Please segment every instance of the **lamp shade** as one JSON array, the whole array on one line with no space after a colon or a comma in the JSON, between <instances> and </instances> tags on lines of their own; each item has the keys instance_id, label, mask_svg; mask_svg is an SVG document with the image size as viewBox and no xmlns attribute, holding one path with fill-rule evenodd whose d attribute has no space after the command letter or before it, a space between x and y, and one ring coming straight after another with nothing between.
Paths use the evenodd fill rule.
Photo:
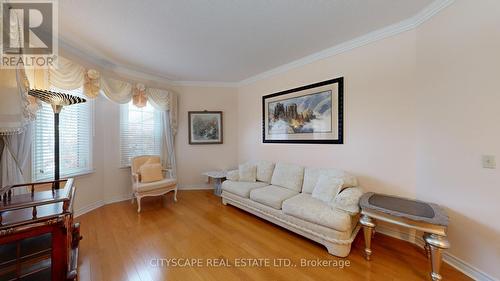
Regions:
<instances>
[{"instance_id":1,"label":"lamp shade","mask_svg":"<svg viewBox=\"0 0 500 281\"><path fill-rule=\"evenodd\" d=\"M86 102L86 99L71 95L70 94L54 92L46 90L32 89L34 90L29 90L28 94L41 100L42 101L51 105L54 113L54 162L55 166L54 175L55 182L53 184L53 189L59 189L60 168L59 137L59 114L64 106L69 106L75 104L82 103Z\"/></svg>"},{"instance_id":2,"label":"lamp shade","mask_svg":"<svg viewBox=\"0 0 500 281\"><path fill-rule=\"evenodd\" d=\"M30 89L28 94L39 99L42 101L47 103L51 105L55 113L59 113L65 105L66 106L86 102L86 99L68 94L64 93L53 92L48 90Z\"/></svg>"},{"instance_id":3,"label":"lamp shade","mask_svg":"<svg viewBox=\"0 0 500 281\"><path fill-rule=\"evenodd\" d=\"M34 89L29 90L29 95L33 96L45 102L54 106L67 106L75 104L82 103L86 102L86 99L64 93L52 92L53 91Z\"/></svg>"}]
</instances>

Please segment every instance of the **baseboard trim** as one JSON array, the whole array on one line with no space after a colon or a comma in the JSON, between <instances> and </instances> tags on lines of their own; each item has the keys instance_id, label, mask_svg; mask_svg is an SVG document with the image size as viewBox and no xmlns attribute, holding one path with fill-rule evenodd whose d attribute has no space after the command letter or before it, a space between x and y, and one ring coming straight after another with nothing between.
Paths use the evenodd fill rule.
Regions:
<instances>
[{"instance_id":1,"label":"baseboard trim","mask_svg":"<svg viewBox=\"0 0 500 281\"><path fill-rule=\"evenodd\" d=\"M445 251L443 254L443 261L469 277L475 280L480 281L500 281L459 258ZM383 226L376 226L376 232L398 239L406 241L416 245L420 247L420 248L424 248L424 242L422 237L416 235L416 231L408 232L402 232L395 229Z\"/></svg>"},{"instance_id":2,"label":"baseboard trim","mask_svg":"<svg viewBox=\"0 0 500 281\"><path fill-rule=\"evenodd\" d=\"M82 215L92 211L108 204L110 204L124 201L129 200L133 197L130 193L129 195L124 195L118 196L105 200L100 200L83 207L78 209L74 211L74 217L78 217Z\"/></svg>"},{"instance_id":3,"label":"baseboard trim","mask_svg":"<svg viewBox=\"0 0 500 281\"><path fill-rule=\"evenodd\" d=\"M82 215L92 211L105 205L104 201L102 200L100 200L83 207L76 210L75 209L74 216L74 217L78 217Z\"/></svg>"},{"instance_id":4,"label":"baseboard trim","mask_svg":"<svg viewBox=\"0 0 500 281\"><path fill-rule=\"evenodd\" d=\"M189 184L184 185L180 185L178 188L178 190L207 190L214 189L214 187L208 184Z\"/></svg>"},{"instance_id":5,"label":"baseboard trim","mask_svg":"<svg viewBox=\"0 0 500 281\"><path fill-rule=\"evenodd\" d=\"M125 195L119 196L112 198L109 199L104 201L104 205L120 202L133 199L132 198L132 194L128 194L130 195Z\"/></svg>"},{"instance_id":6,"label":"baseboard trim","mask_svg":"<svg viewBox=\"0 0 500 281\"><path fill-rule=\"evenodd\" d=\"M120 202L128 200L131 200L132 196L131 194L127 195L124 195L118 196L104 200L100 200L92 203L88 205L75 210L74 215L74 217L78 217L101 207L110 204ZM197 184L193 185L189 185L179 186L178 190L211 190L214 188L210 185L206 184Z\"/></svg>"}]
</instances>

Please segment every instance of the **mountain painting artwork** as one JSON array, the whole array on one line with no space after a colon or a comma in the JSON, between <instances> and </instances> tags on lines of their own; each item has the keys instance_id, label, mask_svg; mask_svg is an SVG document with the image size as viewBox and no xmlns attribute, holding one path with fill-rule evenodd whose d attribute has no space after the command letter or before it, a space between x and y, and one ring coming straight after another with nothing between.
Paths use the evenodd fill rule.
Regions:
<instances>
[{"instance_id":1,"label":"mountain painting artwork","mask_svg":"<svg viewBox=\"0 0 500 281\"><path fill-rule=\"evenodd\" d=\"M222 111L188 111L189 133L189 144L222 144L223 142Z\"/></svg>"},{"instance_id":2,"label":"mountain painting artwork","mask_svg":"<svg viewBox=\"0 0 500 281\"><path fill-rule=\"evenodd\" d=\"M262 100L263 112L263 143L320 143L343 144L343 79L342 77L264 96Z\"/></svg>"},{"instance_id":3,"label":"mountain painting artwork","mask_svg":"<svg viewBox=\"0 0 500 281\"><path fill-rule=\"evenodd\" d=\"M322 133L331 132L332 107L331 101L332 97L332 91L323 91L325 92L314 93L309 95L277 101L269 103L268 121L269 131L270 134L284 134L307 133Z\"/></svg>"}]
</instances>

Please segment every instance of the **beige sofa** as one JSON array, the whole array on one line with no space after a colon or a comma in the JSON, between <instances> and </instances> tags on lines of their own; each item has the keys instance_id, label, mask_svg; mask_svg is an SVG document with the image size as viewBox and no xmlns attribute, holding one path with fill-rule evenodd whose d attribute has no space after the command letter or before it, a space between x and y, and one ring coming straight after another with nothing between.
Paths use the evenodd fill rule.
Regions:
<instances>
[{"instance_id":1,"label":"beige sofa","mask_svg":"<svg viewBox=\"0 0 500 281\"><path fill-rule=\"evenodd\" d=\"M317 168L305 168L297 165L282 163L275 164L267 161L260 161L250 164L256 166L256 182L239 181L239 174L238 170L228 172L227 180L222 184L222 201L224 205L230 204L324 245L330 254L341 257L347 256L351 248L351 244L359 230L358 219L359 210L358 203L359 199L363 193L360 187L358 187L356 178L340 170ZM343 179L345 189L328 203L312 197L311 195L318 179L322 175L337 177Z\"/></svg>"}]
</instances>

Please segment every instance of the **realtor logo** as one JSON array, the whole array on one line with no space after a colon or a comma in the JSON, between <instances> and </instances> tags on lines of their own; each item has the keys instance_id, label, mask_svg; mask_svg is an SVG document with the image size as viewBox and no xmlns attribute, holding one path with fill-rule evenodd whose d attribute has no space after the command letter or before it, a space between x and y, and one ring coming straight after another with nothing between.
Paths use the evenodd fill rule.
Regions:
<instances>
[{"instance_id":1,"label":"realtor logo","mask_svg":"<svg viewBox=\"0 0 500 281\"><path fill-rule=\"evenodd\" d=\"M15 68L22 65L25 67L48 67L53 65L57 54L57 14L55 1L2 1L2 26L1 46L2 44L1 63L1 68Z\"/></svg>"}]
</instances>

